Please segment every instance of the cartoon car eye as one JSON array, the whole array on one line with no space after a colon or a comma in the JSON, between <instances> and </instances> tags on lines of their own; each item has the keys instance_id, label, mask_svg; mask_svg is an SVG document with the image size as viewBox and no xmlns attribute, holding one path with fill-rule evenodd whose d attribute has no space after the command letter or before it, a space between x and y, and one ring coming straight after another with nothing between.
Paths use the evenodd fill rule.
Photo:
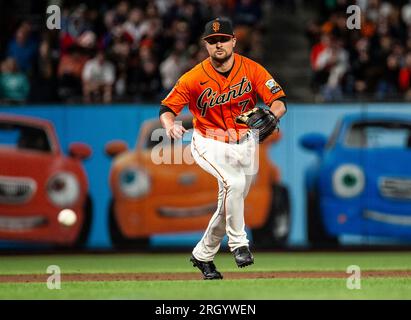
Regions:
<instances>
[{"instance_id":1,"label":"cartoon car eye","mask_svg":"<svg viewBox=\"0 0 411 320\"><path fill-rule=\"evenodd\" d=\"M359 166L352 164L346 164L342 165L336 169L333 175L333 189L336 195L345 198L354 197L358 195L363 191L365 184L365 180L363 170Z\"/></svg>"},{"instance_id":2,"label":"cartoon car eye","mask_svg":"<svg viewBox=\"0 0 411 320\"><path fill-rule=\"evenodd\" d=\"M143 171L139 169L135 168L126 168L120 173L119 178L119 182L120 188L123 194L127 197L137 198L147 194L150 189L150 180L148 175Z\"/></svg>"},{"instance_id":3,"label":"cartoon car eye","mask_svg":"<svg viewBox=\"0 0 411 320\"><path fill-rule=\"evenodd\" d=\"M47 187L47 192L50 199L55 205L62 207L69 206L78 200L80 193L80 189L78 180L73 174L66 172L62 172L53 176L49 181Z\"/></svg>"}]
</instances>

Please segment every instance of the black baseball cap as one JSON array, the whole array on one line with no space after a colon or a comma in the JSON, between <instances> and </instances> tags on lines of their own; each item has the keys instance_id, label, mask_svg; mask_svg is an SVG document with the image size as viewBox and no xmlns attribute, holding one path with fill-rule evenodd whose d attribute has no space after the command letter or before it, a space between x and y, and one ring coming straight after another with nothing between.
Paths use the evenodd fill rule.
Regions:
<instances>
[{"instance_id":1,"label":"black baseball cap","mask_svg":"<svg viewBox=\"0 0 411 320\"><path fill-rule=\"evenodd\" d=\"M233 27L231 21L227 19L223 18L216 18L216 19L209 21L205 26L205 30L204 32L203 39L205 39L212 36L227 36L234 37Z\"/></svg>"}]
</instances>

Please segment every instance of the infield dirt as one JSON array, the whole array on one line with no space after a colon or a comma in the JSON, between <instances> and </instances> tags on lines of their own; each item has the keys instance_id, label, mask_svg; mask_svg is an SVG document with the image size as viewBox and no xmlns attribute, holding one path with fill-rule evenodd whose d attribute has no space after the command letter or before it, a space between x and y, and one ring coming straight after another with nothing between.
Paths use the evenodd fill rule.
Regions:
<instances>
[{"instance_id":1,"label":"infield dirt","mask_svg":"<svg viewBox=\"0 0 411 320\"><path fill-rule=\"evenodd\" d=\"M175 273L82 273L60 274L63 281L78 281L82 282L87 281L165 281L188 280L201 280L203 276L198 272L179 272ZM275 272L227 272L223 273L225 280L249 279L298 278L347 278L347 273L339 271L295 271L291 272L283 271ZM25 283L46 282L50 274L23 274L19 275L0 275L0 283ZM361 276L366 278L407 277L411 277L411 270L375 270L373 271L362 271Z\"/></svg>"}]
</instances>

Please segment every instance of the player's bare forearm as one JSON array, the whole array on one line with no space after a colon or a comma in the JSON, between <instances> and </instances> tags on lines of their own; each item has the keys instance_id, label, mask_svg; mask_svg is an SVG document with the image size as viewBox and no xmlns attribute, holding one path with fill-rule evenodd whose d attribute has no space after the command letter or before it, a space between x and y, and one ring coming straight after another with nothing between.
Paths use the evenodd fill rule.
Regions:
<instances>
[{"instance_id":1,"label":"player's bare forearm","mask_svg":"<svg viewBox=\"0 0 411 320\"><path fill-rule=\"evenodd\" d=\"M283 102L280 100L276 100L271 104L270 109L279 120L286 112L286 108L284 102Z\"/></svg>"},{"instance_id":2,"label":"player's bare forearm","mask_svg":"<svg viewBox=\"0 0 411 320\"><path fill-rule=\"evenodd\" d=\"M182 137L185 131L186 133L187 131L184 127L180 125L175 123L175 120L176 116L171 112L163 112L160 117L160 121L163 127L166 131L166 133L169 138L178 139Z\"/></svg>"},{"instance_id":3,"label":"player's bare forearm","mask_svg":"<svg viewBox=\"0 0 411 320\"><path fill-rule=\"evenodd\" d=\"M175 115L171 112L163 112L160 117L160 121L164 129L168 129L174 125L175 117Z\"/></svg>"}]
</instances>

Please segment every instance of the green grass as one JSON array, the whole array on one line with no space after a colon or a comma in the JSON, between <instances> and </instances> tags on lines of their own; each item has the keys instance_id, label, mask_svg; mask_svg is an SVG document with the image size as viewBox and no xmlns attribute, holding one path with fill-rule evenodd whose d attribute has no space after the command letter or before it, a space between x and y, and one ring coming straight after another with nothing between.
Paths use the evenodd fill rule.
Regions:
<instances>
[{"instance_id":1,"label":"green grass","mask_svg":"<svg viewBox=\"0 0 411 320\"><path fill-rule=\"evenodd\" d=\"M0 274L46 274L46 270L49 265L58 265L62 272L62 290L49 290L45 283L0 283L0 299L247 299L411 299L411 278L362 278L360 290L349 290L346 286L346 279L254 279L211 281L119 281L97 282L64 282L64 273L102 273L135 272L193 272L197 271L188 263L189 254L169 254L60 255L52 256L0 256ZM237 269L230 254L219 254L215 261L221 272L234 271L242 272L255 271L345 271L349 265L359 265L362 271L391 269L402 270L411 270L411 255L407 252L395 252L391 253L381 252L334 253L256 253L255 256L256 264L246 269Z\"/></svg>"},{"instance_id":2,"label":"green grass","mask_svg":"<svg viewBox=\"0 0 411 320\"><path fill-rule=\"evenodd\" d=\"M361 280L361 290L347 290L345 279L272 279L240 280L206 281L143 281L76 282L62 283L60 290L48 290L45 283L19 284L0 284L0 299L157 299L162 300L173 299L204 299L217 300L232 299L239 300L262 299L400 299L411 299L411 280L404 278L387 278L381 279L370 278Z\"/></svg>"},{"instance_id":3,"label":"green grass","mask_svg":"<svg viewBox=\"0 0 411 320\"><path fill-rule=\"evenodd\" d=\"M171 254L120 254L70 255L0 256L0 274L22 274L45 273L48 265L58 265L64 273L107 273L130 272L189 272L194 271L189 262L190 254ZM344 270L350 265L358 265L364 270L379 270L388 269L411 270L411 254L407 252L395 252L389 253L385 252L329 253L260 253L254 253L256 264L243 271L308 271L317 270L321 271ZM221 271L239 271L235 265L234 260L230 254L219 254L214 261Z\"/></svg>"}]
</instances>

